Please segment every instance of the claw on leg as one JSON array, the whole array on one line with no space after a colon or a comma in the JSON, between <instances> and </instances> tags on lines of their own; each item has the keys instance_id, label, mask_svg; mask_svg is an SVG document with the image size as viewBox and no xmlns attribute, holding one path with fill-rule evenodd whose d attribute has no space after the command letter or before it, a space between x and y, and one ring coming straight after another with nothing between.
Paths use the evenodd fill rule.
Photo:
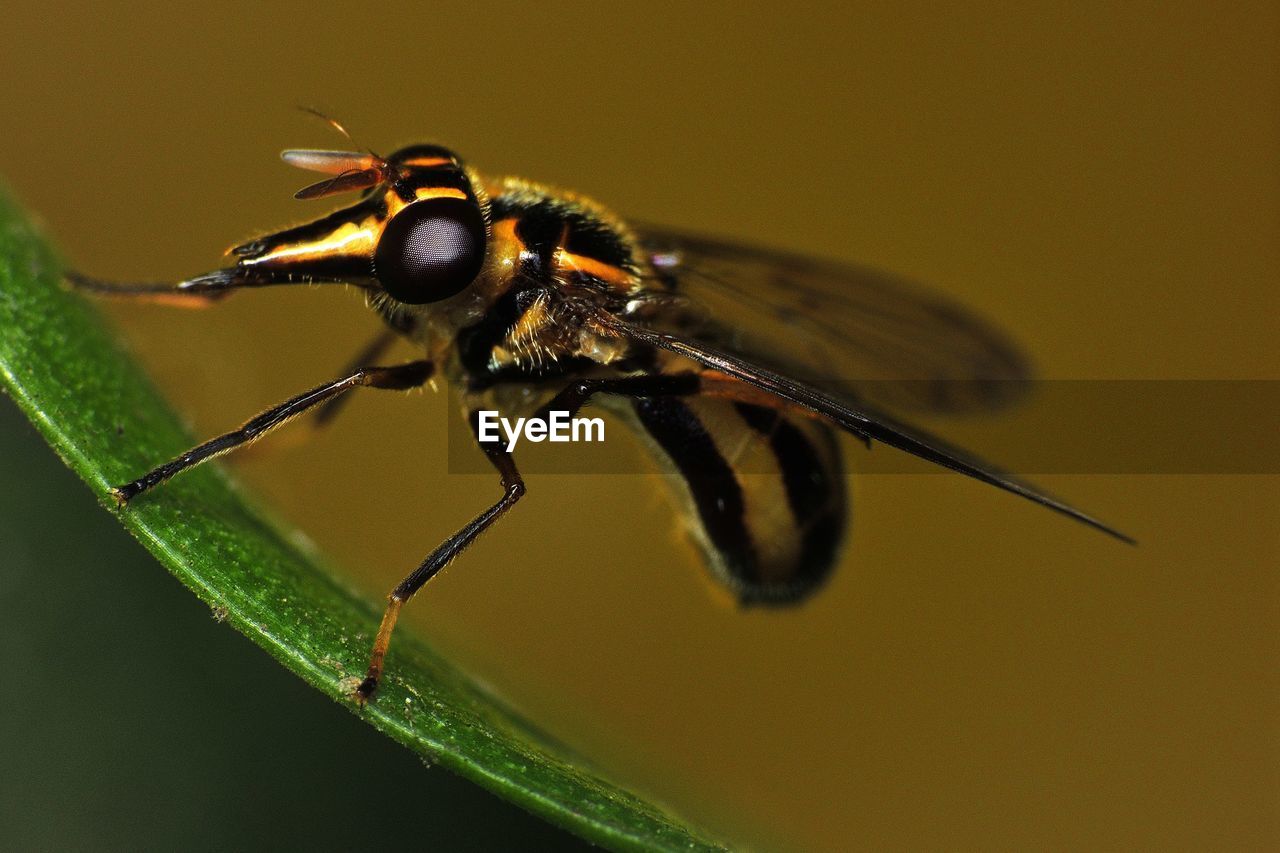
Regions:
<instances>
[{"instance_id":1,"label":"claw on leg","mask_svg":"<svg viewBox=\"0 0 1280 853\"><path fill-rule=\"evenodd\" d=\"M378 678L374 676L366 676L357 686L353 692L353 697L359 706L363 707L372 697L376 691L378 684Z\"/></svg>"}]
</instances>

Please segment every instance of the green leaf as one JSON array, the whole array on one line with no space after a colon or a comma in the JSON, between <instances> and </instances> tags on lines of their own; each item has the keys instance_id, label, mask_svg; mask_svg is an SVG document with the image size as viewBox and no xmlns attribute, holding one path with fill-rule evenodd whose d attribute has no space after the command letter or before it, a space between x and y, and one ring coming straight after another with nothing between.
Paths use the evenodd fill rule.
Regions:
<instances>
[{"instance_id":1,"label":"green leaf","mask_svg":"<svg viewBox=\"0 0 1280 853\"><path fill-rule=\"evenodd\" d=\"M348 698L351 677L362 674L381 607L349 592L314 554L304 553L259 510L252 507L215 465L204 466L167 484L155 497L116 511L106 492L110 485L128 480L195 443L140 370L125 355L88 301L62 286L58 261L6 193L0 191L0 372L5 387L62 458L154 555L180 580L235 627L310 684L415 752L590 840L615 849L723 850L656 806L588 772L406 630L396 637L387 677L375 702L361 710ZM140 688L140 696L163 688L162 684Z\"/></svg>"}]
</instances>

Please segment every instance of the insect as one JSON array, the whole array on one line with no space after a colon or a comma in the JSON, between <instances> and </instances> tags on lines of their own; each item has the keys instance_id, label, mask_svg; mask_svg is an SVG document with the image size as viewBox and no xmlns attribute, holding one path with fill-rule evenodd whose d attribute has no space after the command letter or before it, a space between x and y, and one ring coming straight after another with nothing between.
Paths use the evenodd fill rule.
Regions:
<instances>
[{"instance_id":1,"label":"insect","mask_svg":"<svg viewBox=\"0 0 1280 853\"><path fill-rule=\"evenodd\" d=\"M786 604L805 598L829 575L845 538L849 511L837 434L882 443L1025 498L1120 539L1132 541L1114 528L886 413L918 406L933 411L997 405L1025 370L1020 356L998 333L948 302L907 288L886 275L655 228L631 227L592 200L516 178L485 178L444 147L417 144L383 157L368 151L287 150L285 162L329 176L295 194L302 200L359 192L355 202L303 225L263 236L230 249L233 265L175 283L113 283L70 272L71 283L98 294L208 304L239 290L288 285L343 284L362 289L387 328L340 377L299 394L111 491L122 506L181 472L243 445L306 413L327 422L352 388L411 389L443 374L456 389L473 428L485 404L511 414L576 413L591 402L608 406L639 432L668 467L685 508L686 523L712 571L743 603ZM476 442L499 476L502 496L436 548L391 591L356 698L362 704L376 693L395 624L403 604L518 502L527 490L515 460L500 442L482 441ZM384 367L374 363L397 335L419 345L423 358ZM741 474L744 447L766 464L750 477Z\"/></svg>"}]
</instances>

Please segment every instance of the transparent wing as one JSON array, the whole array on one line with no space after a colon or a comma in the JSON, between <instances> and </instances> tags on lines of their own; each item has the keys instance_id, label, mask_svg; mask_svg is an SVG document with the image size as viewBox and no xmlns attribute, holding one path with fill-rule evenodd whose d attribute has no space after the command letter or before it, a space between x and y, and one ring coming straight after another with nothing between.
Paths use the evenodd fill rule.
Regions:
<instances>
[{"instance_id":1,"label":"transparent wing","mask_svg":"<svg viewBox=\"0 0 1280 853\"><path fill-rule=\"evenodd\" d=\"M1136 544L1131 537L1013 475L926 432L912 427L861 402L838 397L729 352L717 349L699 340L661 331L597 308L594 319L598 328L608 333L672 352L696 362L711 370L812 412L854 435L891 446L922 459L1019 496L1130 544Z\"/></svg>"},{"instance_id":2,"label":"transparent wing","mask_svg":"<svg viewBox=\"0 0 1280 853\"><path fill-rule=\"evenodd\" d=\"M1020 396L1030 375L1028 363L1008 337L958 305L878 270L837 264L656 227L641 227L636 230L657 271L687 309L652 319L651 325L687 335L826 390L902 410L955 413L995 409Z\"/></svg>"}]
</instances>

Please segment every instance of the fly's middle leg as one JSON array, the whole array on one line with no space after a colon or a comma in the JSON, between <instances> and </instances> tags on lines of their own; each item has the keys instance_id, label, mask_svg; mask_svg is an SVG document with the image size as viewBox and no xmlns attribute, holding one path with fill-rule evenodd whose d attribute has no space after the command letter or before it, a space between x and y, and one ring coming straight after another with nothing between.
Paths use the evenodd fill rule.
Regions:
<instances>
[{"instance_id":1,"label":"fly's middle leg","mask_svg":"<svg viewBox=\"0 0 1280 853\"><path fill-rule=\"evenodd\" d=\"M525 486L513 459L500 440L487 442L480 439L478 411L470 414L471 427L481 448L500 475L503 494L498 501L443 543L424 560L422 564L389 594L388 601L374 644L367 674L355 691L355 699L362 704L368 701L376 691L381 680L391 636L403 605L428 581L437 574L479 535L512 507L525 494ZM685 396L699 392L701 378L697 372L672 373L577 380L564 388L539 410L539 417L551 411L566 411L575 415L594 395L604 393L633 397Z\"/></svg>"},{"instance_id":2,"label":"fly's middle leg","mask_svg":"<svg viewBox=\"0 0 1280 853\"><path fill-rule=\"evenodd\" d=\"M686 396L700 392L702 385L701 374L693 372L679 372L668 374L651 374L610 378L583 379L575 381L563 389L539 409L537 416L544 418L552 411L565 411L572 417L597 394L609 394L634 398L644 397Z\"/></svg>"}]
</instances>

